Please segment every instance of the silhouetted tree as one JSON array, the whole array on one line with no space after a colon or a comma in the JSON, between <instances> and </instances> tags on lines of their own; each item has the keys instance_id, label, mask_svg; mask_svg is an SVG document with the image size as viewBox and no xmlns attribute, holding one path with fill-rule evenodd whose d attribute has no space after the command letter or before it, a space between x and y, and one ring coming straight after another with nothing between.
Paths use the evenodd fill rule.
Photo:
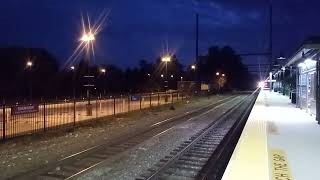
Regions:
<instances>
[{"instance_id":1,"label":"silhouetted tree","mask_svg":"<svg viewBox=\"0 0 320 180\"><path fill-rule=\"evenodd\" d=\"M202 56L199 57L199 61L197 63L197 70L199 77L201 81L206 83L217 84L218 77L216 77L216 72L219 72L221 76L221 74L225 74L226 80L226 87L230 89L245 89L249 88L251 81L252 76L248 71L246 67L242 62L240 56L236 54L234 50L228 46L221 48L215 46L208 48L208 55Z\"/></svg>"}]
</instances>

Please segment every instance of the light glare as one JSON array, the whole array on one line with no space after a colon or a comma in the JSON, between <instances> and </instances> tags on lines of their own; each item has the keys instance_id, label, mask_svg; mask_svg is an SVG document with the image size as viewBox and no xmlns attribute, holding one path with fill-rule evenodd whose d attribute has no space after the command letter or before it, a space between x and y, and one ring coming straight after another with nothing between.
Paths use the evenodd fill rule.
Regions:
<instances>
[{"instance_id":1,"label":"light glare","mask_svg":"<svg viewBox=\"0 0 320 180\"><path fill-rule=\"evenodd\" d=\"M31 67L33 65L32 61L27 61L27 64L25 64L29 67Z\"/></svg>"},{"instance_id":2,"label":"light glare","mask_svg":"<svg viewBox=\"0 0 320 180\"><path fill-rule=\"evenodd\" d=\"M168 55L163 57L162 57L161 61L164 62L170 62L171 61L171 57Z\"/></svg>"},{"instance_id":3,"label":"light glare","mask_svg":"<svg viewBox=\"0 0 320 180\"><path fill-rule=\"evenodd\" d=\"M265 85L264 81L260 81L258 84L259 89L260 88L264 88L264 83Z\"/></svg>"}]
</instances>

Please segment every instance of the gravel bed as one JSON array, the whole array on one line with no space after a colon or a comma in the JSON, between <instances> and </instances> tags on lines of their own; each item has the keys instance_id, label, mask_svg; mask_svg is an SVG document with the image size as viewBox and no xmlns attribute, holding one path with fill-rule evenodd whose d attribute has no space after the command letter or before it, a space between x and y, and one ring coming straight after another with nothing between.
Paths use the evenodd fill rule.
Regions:
<instances>
[{"instance_id":1,"label":"gravel bed","mask_svg":"<svg viewBox=\"0 0 320 180\"><path fill-rule=\"evenodd\" d=\"M122 153L103 163L97 167L78 178L76 178L81 180L90 179L107 179L120 180L133 179L138 178L141 174L146 172L148 168L150 168L157 163L163 158L182 143L198 132L202 129L206 127L215 119L222 114L229 108L231 104L234 104L240 100L230 102L227 106L222 106L213 111L198 118L186 121L173 127L167 131L152 138L146 141L127 151Z\"/></svg>"},{"instance_id":2,"label":"gravel bed","mask_svg":"<svg viewBox=\"0 0 320 180\"><path fill-rule=\"evenodd\" d=\"M134 132L135 129L142 128L170 117L184 113L209 104L220 99L225 98L225 96L212 96L209 98L205 97L197 98L193 98L187 101L181 102L175 104L175 110L169 110L169 106L163 106L145 110L133 112L113 117L107 117L82 127L77 128L71 131L62 130L60 131L41 134L39 135L27 136L6 141L0 143L0 179L5 179L30 170L39 168L47 164L51 163L75 153L99 144L107 143L129 132Z\"/></svg>"}]
</instances>

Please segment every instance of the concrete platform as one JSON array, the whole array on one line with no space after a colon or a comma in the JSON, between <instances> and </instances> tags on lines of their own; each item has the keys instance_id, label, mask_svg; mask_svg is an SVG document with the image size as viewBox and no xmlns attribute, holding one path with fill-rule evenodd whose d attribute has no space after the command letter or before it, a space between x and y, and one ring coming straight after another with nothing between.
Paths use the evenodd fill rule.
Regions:
<instances>
[{"instance_id":1,"label":"concrete platform","mask_svg":"<svg viewBox=\"0 0 320 180\"><path fill-rule=\"evenodd\" d=\"M276 180L311 180L320 179L320 172L317 171L320 167L320 143L320 127L315 120L315 116L311 116L304 111L297 108L291 103L289 98L280 94L266 90L262 90L259 95L247 122L234 152L223 176L223 180Z\"/></svg>"}]
</instances>

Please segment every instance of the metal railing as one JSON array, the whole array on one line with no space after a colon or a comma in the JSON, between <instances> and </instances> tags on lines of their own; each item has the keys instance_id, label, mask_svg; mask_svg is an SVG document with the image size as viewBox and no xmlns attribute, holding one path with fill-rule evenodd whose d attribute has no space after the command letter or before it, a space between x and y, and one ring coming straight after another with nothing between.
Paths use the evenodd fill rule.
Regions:
<instances>
[{"instance_id":1,"label":"metal railing","mask_svg":"<svg viewBox=\"0 0 320 180\"><path fill-rule=\"evenodd\" d=\"M176 102L185 98L184 94L180 92L170 92L165 93L161 92L159 93L155 93L113 96L102 98L91 99L89 106L87 99L75 100L75 99L50 102L43 101L38 103L20 105L14 104L7 104L3 103L1 107L0 116L1 117L0 138L2 140L30 134L42 133L48 131L57 130L63 128L72 128L84 122L89 122L102 117L113 116L118 114L125 113Z\"/></svg>"}]
</instances>

